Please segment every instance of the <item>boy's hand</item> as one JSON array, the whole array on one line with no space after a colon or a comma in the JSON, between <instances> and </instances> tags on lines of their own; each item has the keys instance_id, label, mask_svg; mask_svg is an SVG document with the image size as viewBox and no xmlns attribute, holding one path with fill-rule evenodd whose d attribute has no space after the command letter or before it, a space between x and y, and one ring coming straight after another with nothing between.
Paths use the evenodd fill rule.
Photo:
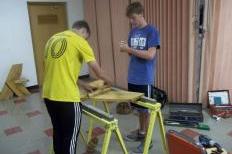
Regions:
<instances>
[{"instance_id":1,"label":"boy's hand","mask_svg":"<svg viewBox=\"0 0 232 154\"><path fill-rule=\"evenodd\" d=\"M98 88L94 87L93 87L87 84L84 84L82 85L84 89L88 92L92 92Z\"/></svg>"},{"instance_id":2,"label":"boy's hand","mask_svg":"<svg viewBox=\"0 0 232 154\"><path fill-rule=\"evenodd\" d=\"M107 78L107 79L104 80L104 84L108 86L109 87L113 86L112 85L112 81L111 80Z\"/></svg>"},{"instance_id":3,"label":"boy's hand","mask_svg":"<svg viewBox=\"0 0 232 154\"><path fill-rule=\"evenodd\" d=\"M121 41L120 44L120 51L122 52L126 52L130 54L131 49L125 41Z\"/></svg>"}]
</instances>

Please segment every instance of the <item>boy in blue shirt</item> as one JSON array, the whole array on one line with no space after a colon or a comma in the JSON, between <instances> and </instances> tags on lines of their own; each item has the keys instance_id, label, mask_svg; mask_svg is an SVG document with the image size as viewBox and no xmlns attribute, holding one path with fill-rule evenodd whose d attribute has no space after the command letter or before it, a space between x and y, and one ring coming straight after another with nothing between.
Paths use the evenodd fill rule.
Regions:
<instances>
[{"instance_id":1,"label":"boy in blue shirt","mask_svg":"<svg viewBox=\"0 0 232 154\"><path fill-rule=\"evenodd\" d=\"M130 61L128 71L128 91L141 92L145 94L145 96L152 98L153 88L155 76L156 61L155 57L157 48L160 46L160 41L159 34L155 27L147 23L143 15L144 9L140 2L135 2L128 5L127 10L127 14L126 14L129 19L132 25L132 29L129 33L128 39L128 43L121 41L120 46L120 51L130 54ZM141 141L141 143L134 151L135 153L139 153L143 152L144 141L145 137L148 127L149 118L149 114L148 110L140 106L134 104L130 104L138 110L139 114L139 120L140 128L137 130L132 132L127 136L127 140L134 141Z\"/></svg>"}]
</instances>

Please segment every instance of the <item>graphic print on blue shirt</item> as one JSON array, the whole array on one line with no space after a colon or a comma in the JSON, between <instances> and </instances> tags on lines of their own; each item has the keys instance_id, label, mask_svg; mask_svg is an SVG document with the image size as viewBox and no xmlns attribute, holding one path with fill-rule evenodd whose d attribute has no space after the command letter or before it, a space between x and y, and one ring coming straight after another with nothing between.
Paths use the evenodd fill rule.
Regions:
<instances>
[{"instance_id":1,"label":"graphic print on blue shirt","mask_svg":"<svg viewBox=\"0 0 232 154\"><path fill-rule=\"evenodd\" d=\"M137 57L133 55L131 56L130 57L130 61L128 71L128 83L139 85L153 85L155 80L155 76L156 61L154 57L152 60L148 60ZM134 49L140 50L140 52L147 52L148 49L152 47L157 47L160 45L160 41L159 34L155 27L151 25L148 25L142 28L134 28L130 31L128 39L128 46Z\"/></svg>"}]
</instances>

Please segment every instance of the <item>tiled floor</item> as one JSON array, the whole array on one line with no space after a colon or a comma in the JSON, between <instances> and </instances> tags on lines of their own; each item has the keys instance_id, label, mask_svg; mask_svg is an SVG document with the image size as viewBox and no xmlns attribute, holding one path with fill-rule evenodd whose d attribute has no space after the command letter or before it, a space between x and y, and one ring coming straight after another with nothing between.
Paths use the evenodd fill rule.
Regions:
<instances>
[{"instance_id":1,"label":"tiled floor","mask_svg":"<svg viewBox=\"0 0 232 154\"><path fill-rule=\"evenodd\" d=\"M25 99L21 99L5 101L0 102L0 154L48 154L52 144L52 128L50 120L44 104L40 97L40 93L35 93ZM220 143L223 147L229 151L232 151L232 118L228 119L223 119L219 121L214 121L216 120L210 118L208 114L204 112L205 122L210 126L211 130L209 131L182 128L178 127L166 127L166 130L172 129L185 132L191 136L195 137L199 133L205 134L209 136L216 141ZM119 119L119 125L122 133L124 134L129 131L137 127L136 121L136 117L132 114L128 115L119 115L115 113L115 104L111 104L111 110L115 117ZM154 146L150 152L150 153L155 154L163 154L159 133L158 127L156 126L154 131L153 140ZM116 140L114 135L109 146L109 154L121 154L122 152L119 145ZM77 152L77 154L83 154L85 150L85 145L82 139L79 137ZM87 127L87 120L85 116L83 116L82 126L85 131ZM131 149L139 143L132 143L126 142L127 149ZM101 151L102 142L101 141L102 137L100 137L100 142L98 145L98 150ZM98 132L101 132L101 129L98 129ZM99 105L100 109L103 106Z\"/></svg>"}]
</instances>

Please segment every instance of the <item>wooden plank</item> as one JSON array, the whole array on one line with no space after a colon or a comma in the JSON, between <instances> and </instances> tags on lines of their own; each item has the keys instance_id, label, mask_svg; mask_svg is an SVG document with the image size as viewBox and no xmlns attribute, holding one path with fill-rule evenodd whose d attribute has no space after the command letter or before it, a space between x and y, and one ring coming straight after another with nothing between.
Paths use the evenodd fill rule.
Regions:
<instances>
[{"instance_id":1,"label":"wooden plank","mask_svg":"<svg viewBox=\"0 0 232 154\"><path fill-rule=\"evenodd\" d=\"M7 78L6 81L12 80L16 80L20 78L22 71L22 64L16 64L12 65L12 66L9 73Z\"/></svg>"},{"instance_id":2,"label":"wooden plank","mask_svg":"<svg viewBox=\"0 0 232 154\"><path fill-rule=\"evenodd\" d=\"M18 96L19 96L19 97L24 95L17 87L15 83L13 82L15 81L7 81L6 83L9 88Z\"/></svg>"},{"instance_id":3,"label":"wooden plank","mask_svg":"<svg viewBox=\"0 0 232 154\"><path fill-rule=\"evenodd\" d=\"M28 89L22 85L18 85L17 88L25 95L30 95L31 94L29 90L28 92Z\"/></svg>"},{"instance_id":4,"label":"wooden plank","mask_svg":"<svg viewBox=\"0 0 232 154\"><path fill-rule=\"evenodd\" d=\"M108 92L95 96L94 96L89 99L96 101L113 102L131 102L136 100L140 98L145 95L143 93L131 92L126 91L122 90L112 90L110 91L106 91Z\"/></svg>"},{"instance_id":5,"label":"wooden plank","mask_svg":"<svg viewBox=\"0 0 232 154\"><path fill-rule=\"evenodd\" d=\"M8 87L6 82L8 81L15 80L19 79L21 75L22 69L22 64L13 64L11 68L6 79L6 81L2 91L0 95L0 100L3 100L11 98L13 95L13 93L9 87Z\"/></svg>"},{"instance_id":6,"label":"wooden plank","mask_svg":"<svg viewBox=\"0 0 232 154\"><path fill-rule=\"evenodd\" d=\"M142 93L132 92L124 91L126 90L115 89L104 85L104 81L100 80L96 80L87 84L91 86L92 87L94 87L98 89L93 92L89 93L84 90L85 89L80 89L81 97L82 100L90 99L91 100L97 101L112 102L127 102L134 101L143 96L145 95Z\"/></svg>"},{"instance_id":7,"label":"wooden plank","mask_svg":"<svg viewBox=\"0 0 232 154\"><path fill-rule=\"evenodd\" d=\"M97 89L96 91L89 93L88 92L88 96L89 98L97 96L108 92L109 91L111 91L111 88L109 87L105 87L107 88Z\"/></svg>"},{"instance_id":8,"label":"wooden plank","mask_svg":"<svg viewBox=\"0 0 232 154\"><path fill-rule=\"evenodd\" d=\"M93 81L87 84L90 86L94 88L100 88L104 86L104 81L102 80L97 80Z\"/></svg>"},{"instance_id":9,"label":"wooden plank","mask_svg":"<svg viewBox=\"0 0 232 154\"><path fill-rule=\"evenodd\" d=\"M13 93L7 85L5 84L2 91L1 90L0 96L0 100L4 100L9 99L13 97Z\"/></svg>"},{"instance_id":10,"label":"wooden plank","mask_svg":"<svg viewBox=\"0 0 232 154\"><path fill-rule=\"evenodd\" d=\"M17 96L19 96L29 95L30 93L22 84L29 80L24 79L20 79L21 74L22 70L22 64L14 64L16 65L12 65L12 66L7 77L2 93L0 95L0 100L7 99L11 98L13 95L14 92Z\"/></svg>"}]
</instances>

